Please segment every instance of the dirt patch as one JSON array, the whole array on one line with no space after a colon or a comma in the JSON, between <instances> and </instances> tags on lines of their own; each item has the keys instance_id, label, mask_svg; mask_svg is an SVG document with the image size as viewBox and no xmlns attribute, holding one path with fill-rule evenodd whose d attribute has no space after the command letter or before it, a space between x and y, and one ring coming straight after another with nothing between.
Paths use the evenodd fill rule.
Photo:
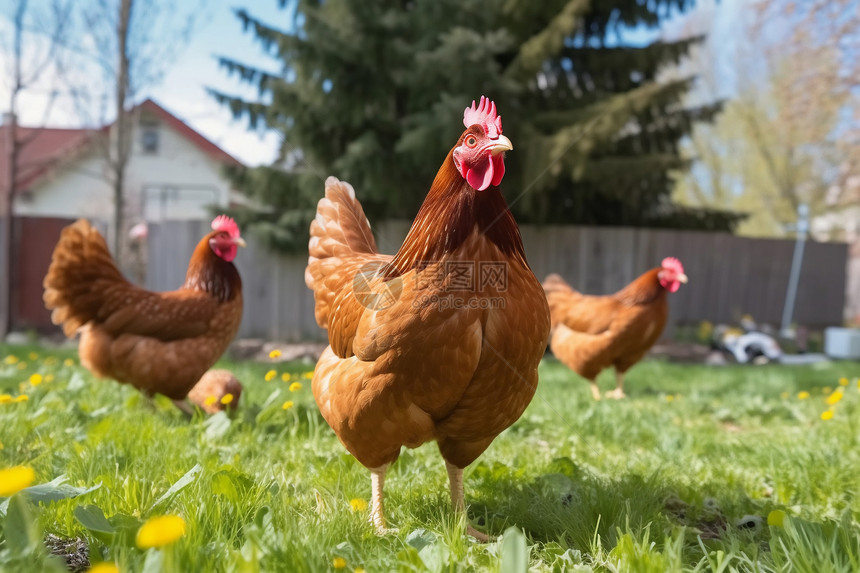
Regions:
<instances>
[{"instance_id":1,"label":"dirt patch","mask_svg":"<svg viewBox=\"0 0 860 573\"><path fill-rule=\"evenodd\" d=\"M66 539L48 533L45 539L44 543L50 554L60 557L64 562L68 570L74 573L82 573L90 568L89 552L87 543L82 538Z\"/></svg>"}]
</instances>

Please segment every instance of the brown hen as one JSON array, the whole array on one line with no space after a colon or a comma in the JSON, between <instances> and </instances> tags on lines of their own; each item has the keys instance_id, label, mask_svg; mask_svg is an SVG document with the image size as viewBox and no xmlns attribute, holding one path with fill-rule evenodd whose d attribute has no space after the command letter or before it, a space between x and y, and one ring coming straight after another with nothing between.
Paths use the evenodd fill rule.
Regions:
<instances>
[{"instance_id":1,"label":"brown hen","mask_svg":"<svg viewBox=\"0 0 860 573\"><path fill-rule=\"evenodd\" d=\"M79 352L82 364L97 376L133 385L149 396L159 393L171 398L182 410L189 411L183 401L189 391L224 352L236 334L242 317L242 283L233 261L238 246L245 246L234 221L221 215L213 221L212 230L197 245L190 260L184 284L177 290L163 293L147 291L128 282L116 267L102 235L85 220L79 220L64 229L52 257L52 261L44 281L44 300L55 324L62 325L65 335L71 338L80 333Z\"/></svg>"},{"instance_id":2,"label":"brown hen","mask_svg":"<svg viewBox=\"0 0 860 573\"><path fill-rule=\"evenodd\" d=\"M455 510L464 509L463 469L481 455L499 433L516 421L532 399L537 384L538 370L549 329L549 310L540 285L527 264L519 231L498 186L504 173L504 152L513 148L501 131L501 122L492 103L482 98L480 106L465 109L464 123L467 128L444 161L402 246L394 257L379 254L369 224L351 186L330 176L311 227L306 282L315 294L317 322L328 331L330 345L317 362L312 385L317 405L345 447L372 473L372 521L379 532L385 531L382 490L386 468L397 459L402 446L413 447L435 440L446 463ZM470 526L468 532L481 540L487 537Z\"/></svg>"},{"instance_id":3,"label":"brown hen","mask_svg":"<svg viewBox=\"0 0 860 573\"><path fill-rule=\"evenodd\" d=\"M667 293L677 291L681 283L687 283L681 262L671 257L663 260L662 265L645 273L617 293L604 296L583 295L575 290L556 274L548 275L543 284L552 317L550 347L554 355L567 366L589 381L594 399L599 400L601 396L595 379L602 370L611 366L615 367L617 387L606 395L610 398L624 398L623 385L625 372L639 361L661 336L668 317Z\"/></svg>"}]
</instances>

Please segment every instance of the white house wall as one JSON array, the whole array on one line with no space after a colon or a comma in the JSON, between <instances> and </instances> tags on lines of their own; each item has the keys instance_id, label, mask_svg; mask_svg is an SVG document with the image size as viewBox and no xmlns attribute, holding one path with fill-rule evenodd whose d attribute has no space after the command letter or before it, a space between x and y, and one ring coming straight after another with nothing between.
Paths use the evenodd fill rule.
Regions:
<instances>
[{"instance_id":1,"label":"white house wall","mask_svg":"<svg viewBox=\"0 0 860 573\"><path fill-rule=\"evenodd\" d=\"M16 198L14 209L17 216L36 217L86 218L108 220L112 212L112 190L103 174L104 161L97 153L91 153L51 173L29 194Z\"/></svg>"},{"instance_id":2,"label":"white house wall","mask_svg":"<svg viewBox=\"0 0 860 573\"><path fill-rule=\"evenodd\" d=\"M206 219L212 217L206 207L210 205L227 206L229 199L230 184L222 175L222 165L211 158L191 142L162 122L160 126L158 154L143 155L140 144L140 130L135 133L135 152L128 171L127 188L141 198L141 206L148 221Z\"/></svg>"}]
</instances>

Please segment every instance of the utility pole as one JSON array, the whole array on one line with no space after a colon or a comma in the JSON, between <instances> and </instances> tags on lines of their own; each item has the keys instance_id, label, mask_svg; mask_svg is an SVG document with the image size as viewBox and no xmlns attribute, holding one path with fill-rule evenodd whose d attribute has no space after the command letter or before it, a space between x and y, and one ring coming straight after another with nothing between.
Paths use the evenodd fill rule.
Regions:
<instances>
[{"instance_id":1,"label":"utility pole","mask_svg":"<svg viewBox=\"0 0 860 573\"><path fill-rule=\"evenodd\" d=\"M790 273L782 318L781 331L781 335L786 338L793 338L790 328L793 314L798 287L805 244L809 228L809 210L806 204L800 203L797 209L797 221L795 226L796 234L796 240Z\"/></svg>"}]
</instances>

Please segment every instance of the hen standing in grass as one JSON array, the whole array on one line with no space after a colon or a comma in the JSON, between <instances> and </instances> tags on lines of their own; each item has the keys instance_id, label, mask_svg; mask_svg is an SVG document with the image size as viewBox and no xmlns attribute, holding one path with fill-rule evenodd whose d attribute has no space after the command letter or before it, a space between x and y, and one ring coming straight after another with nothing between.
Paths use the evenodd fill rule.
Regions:
<instances>
[{"instance_id":1,"label":"hen standing in grass","mask_svg":"<svg viewBox=\"0 0 860 573\"><path fill-rule=\"evenodd\" d=\"M96 375L132 385L149 395L160 393L172 399L181 410L188 411L185 399L189 391L224 352L236 334L241 320L243 304L241 279L233 263L238 247L245 244L234 221L227 216L218 216L212 223L212 230L197 245L190 260L184 284L178 290L161 293L148 291L127 282L115 265L103 237L85 220L79 220L64 229L52 257L52 261L44 281L44 301L52 316L53 323L63 326L64 333L71 338L80 332L79 353L82 364Z\"/></svg>"},{"instance_id":2,"label":"hen standing in grass","mask_svg":"<svg viewBox=\"0 0 860 573\"><path fill-rule=\"evenodd\" d=\"M370 226L351 186L330 176L310 229L309 260L305 279L315 296L317 322L328 331L330 345L317 362L312 387L318 407L345 447L372 473L372 521L379 532L384 532L383 481L387 467L397 459L402 446L414 447L435 439L446 463L454 509L464 510L463 469L481 455L497 435L517 420L533 397L550 324L547 304L540 285L527 264L519 230L498 187L504 174L504 153L512 149L493 103L482 97L480 105L465 109L465 131L444 161L402 246L394 257L378 253ZM468 533L481 540L488 537L469 526Z\"/></svg>"},{"instance_id":3,"label":"hen standing in grass","mask_svg":"<svg viewBox=\"0 0 860 573\"><path fill-rule=\"evenodd\" d=\"M660 337L668 318L667 292L676 292L687 279L680 261L669 256L663 260L661 266L648 271L617 293L605 296L590 296L579 293L556 274L549 275L543 283L552 316L552 331L550 346L553 354L567 366L588 380L595 401L601 398L595 379L602 370L610 366L615 366L617 383L616 389L607 393L608 398L624 398L623 381L625 372L640 360Z\"/></svg>"}]
</instances>

